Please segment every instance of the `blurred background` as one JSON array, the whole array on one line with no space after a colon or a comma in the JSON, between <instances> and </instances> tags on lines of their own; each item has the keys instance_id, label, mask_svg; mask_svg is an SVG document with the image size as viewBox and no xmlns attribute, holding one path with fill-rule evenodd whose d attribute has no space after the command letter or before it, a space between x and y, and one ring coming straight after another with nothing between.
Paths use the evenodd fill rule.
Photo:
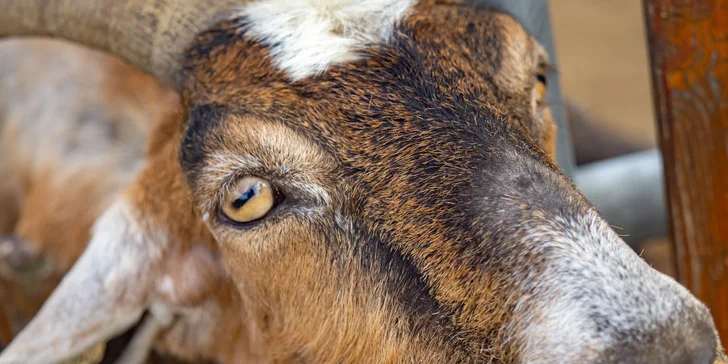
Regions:
<instances>
[{"instance_id":1,"label":"blurred background","mask_svg":"<svg viewBox=\"0 0 728 364\"><path fill-rule=\"evenodd\" d=\"M552 37L565 112L567 117L575 168L572 174L577 183L618 232L628 235L624 239L656 268L670 275L675 275L672 246L667 238L665 202L662 181L662 163L657 149L655 114L653 109L652 88L642 2L631 0L549 0ZM609 162L598 162L621 156Z\"/></svg>"},{"instance_id":2,"label":"blurred background","mask_svg":"<svg viewBox=\"0 0 728 364\"><path fill-rule=\"evenodd\" d=\"M576 102L593 120L595 130L613 137L624 144L630 151L656 147L656 138L648 54L645 33L644 16L641 2L632 0L550 0L552 29L563 95ZM591 158L589 150L577 150L577 162L583 162Z\"/></svg>"}]
</instances>

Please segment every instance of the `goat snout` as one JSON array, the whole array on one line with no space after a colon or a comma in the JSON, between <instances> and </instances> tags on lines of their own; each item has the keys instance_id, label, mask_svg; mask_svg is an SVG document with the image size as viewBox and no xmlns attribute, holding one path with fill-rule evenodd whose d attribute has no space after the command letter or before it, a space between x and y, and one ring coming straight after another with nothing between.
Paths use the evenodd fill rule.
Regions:
<instances>
[{"instance_id":1,"label":"goat snout","mask_svg":"<svg viewBox=\"0 0 728 364\"><path fill-rule=\"evenodd\" d=\"M710 321L698 321L687 324L679 324L673 327L667 327L660 330L656 335L656 344L646 343L633 348L628 345L614 348L615 354L606 356L606 362L633 364L666 363L664 364L711 364L716 362L717 338ZM631 336L639 337L642 333L638 332Z\"/></svg>"},{"instance_id":2,"label":"goat snout","mask_svg":"<svg viewBox=\"0 0 728 364\"><path fill-rule=\"evenodd\" d=\"M543 274L535 283L528 286L532 296L542 297L541 301L530 299L522 308L532 313L524 331L525 362L554 363L625 363L629 364L658 363L714 363L718 354L718 340L713 320L707 308L685 288L672 279L652 269L636 254L593 212L557 222L550 227L533 228L528 237L530 246L539 250L548 259Z\"/></svg>"},{"instance_id":3,"label":"goat snout","mask_svg":"<svg viewBox=\"0 0 728 364\"><path fill-rule=\"evenodd\" d=\"M529 328L527 339L526 362L553 363L610 363L643 364L657 363L672 364L704 364L717 363L718 340L712 319L705 306L696 299L687 295L687 291L673 299L660 295L655 295L646 300L635 299L636 295L629 295L631 289L640 289L633 286L629 290L586 296L582 299L564 292L565 300L558 299L544 311L544 315L533 321L537 323ZM666 278L664 282L652 282L665 285L655 290L649 287L648 291L664 293L668 285L678 286L675 282L669 283ZM683 287L669 287L676 290ZM643 290L640 295L647 293Z\"/></svg>"}]
</instances>

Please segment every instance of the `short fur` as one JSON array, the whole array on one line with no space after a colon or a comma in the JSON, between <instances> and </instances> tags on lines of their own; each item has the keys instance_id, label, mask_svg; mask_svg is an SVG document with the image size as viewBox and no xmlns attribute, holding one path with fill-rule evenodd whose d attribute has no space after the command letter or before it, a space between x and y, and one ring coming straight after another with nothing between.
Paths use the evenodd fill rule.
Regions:
<instances>
[{"instance_id":1,"label":"short fur","mask_svg":"<svg viewBox=\"0 0 728 364\"><path fill-rule=\"evenodd\" d=\"M256 25L243 16L203 34L188 54L183 89L186 118L180 160L193 195L221 249L227 266L240 291L265 318L260 324L274 359L299 358L304 361L359 362L371 357L414 362L467 362L560 361L565 358L557 345L538 345L520 309L544 313L557 306L539 307L535 304L560 294L553 290L532 290L533 285L548 286L557 279L574 280L569 305L589 304L577 292L588 285L581 273L564 270L557 277L549 273L565 260L529 235L532 224L557 233L572 228L550 222L560 218L584 222L596 212L558 171L542 148L552 144L553 121L543 121L532 105L536 75L546 62L543 49L508 16L465 5L433 6L423 2L396 25L390 42L369 48L359 61L330 66L327 72L291 83L267 45L244 35ZM675 282L651 270L611 232L600 230L593 234L573 237L563 243L570 247L586 245L580 255L606 254L594 268L580 267L588 277L590 269L608 269L622 260L627 267L621 276L607 275L605 283L619 292L578 317L587 322L618 307L622 300L665 299L664 311L641 315L642 307L622 312L640 326L616 326L613 335L601 336L593 326L583 326L584 339L569 346L578 353L574 360L609 360L620 353L625 340L633 342L652 336L652 342L632 354L647 361L656 357L653 347L674 347L682 355L714 355L716 344L713 327L704 307ZM227 183L242 175L264 176L290 199L257 226L231 226L217 211ZM645 331L664 313L678 314L675 307L684 307L685 323L651 333ZM332 202L323 203L293 185L301 181L317 184L325 189ZM239 159L258 158L258 167L232 162L222 168L218 163L224 152ZM671 332L696 332L697 347L677 342ZM544 319L542 330L556 329L564 310ZM629 291L624 280L634 280L637 286L653 285L663 290ZM570 336L554 336L557 343L568 343Z\"/></svg>"},{"instance_id":2,"label":"short fur","mask_svg":"<svg viewBox=\"0 0 728 364\"><path fill-rule=\"evenodd\" d=\"M158 138L165 138L166 119L176 115L179 97L156 81L105 55L58 41L27 39L0 42L0 111L0 167L0 196L14 203L0 204L0 217L6 221L0 233L0 249L7 248L0 259L0 347L7 344L38 311L45 300L87 245L93 223L123 192L138 175L145 163L144 152L150 135L149 153L156 153ZM217 251L214 246L190 245L168 247L161 255L156 279L162 282L154 302L172 310L176 318L156 340L157 350L168 356L195 361L207 360L233 363L250 360L254 341L246 336L239 300L229 279L221 270ZM115 231L134 231L124 224L111 228L123 221L110 212L115 218L98 221L98 239ZM108 246L101 250L101 258L120 258L119 254L109 255ZM59 327L62 335L73 340L81 339L68 334L68 327ZM91 312L81 312L82 320L90 321ZM113 315L102 317L112 329ZM93 264L99 267L101 260L96 256ZM72 321L80 317L64 314ZM118 329L104 335L110 337L117 333ZM75 293L91 290L87 286ZM101 239L100 244L115 244ZM142 286L126 281L125 285ZM43 337L35 337L34 341L41 342Z\"/></svg>"},{"instance_id":3,"label":"short fur","mask_svg":"<svg viewBox=\"0 0 728 364\"><path fill-rule=\"evenodd\" d=\"M256 337L261 340L268 359L275 362L567 362L712 362L720 350L708 309L675 282L648 267L606 225L568 179L560 173L545 150L554 127L535 106L536 76L545 61L542 49L510 16L468 4L424 2L410 8L394 25L390 40L361 51L359 59L328 65L327 72L293 80L270 45L255 33L257 20L245 13L199 34L187 52L181 78L182 112L155 141L147 166L123 197L123 203L135 212L146 255L135 253L140 265L157 266L158 234L163 231L169 245L217 247ZM258 223L234 224L219 211L230 184L247 175L265 178L286 198ZM32 322L26 338L0 358L0 363L33 347L30 338L52 322L52 309ZM52 296L62 303L65 290ZM156 286L168 291L164 280Z\"/></svg>"},{"instance_id":4,"label":"short fur","mask_svg":"<svg viewBox=\"0 0 728 364\"><path fill-rule=\"evenodd\" d=\"M0 166L0 245L9 249L4 252L12 255L12 263L0 258L0 294L7 316L12 316L12 331L17 332L37 311L44 300L80 254L90 238L90 228L94 221L134 178L143 165L144 142L155 122L176 105L178 98L154 80L107 56L57 41L35 40L4 40L0 46ZM11 264L23 273L14 274L6 264ZM0 338L0 346L7 344L12 336Z\"/></svg>"}]
</instances>

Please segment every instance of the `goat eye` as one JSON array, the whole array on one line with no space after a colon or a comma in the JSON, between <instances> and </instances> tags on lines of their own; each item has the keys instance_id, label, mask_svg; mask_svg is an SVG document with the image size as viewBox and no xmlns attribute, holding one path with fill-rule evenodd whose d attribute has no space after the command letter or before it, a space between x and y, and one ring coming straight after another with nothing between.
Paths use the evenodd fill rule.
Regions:
<instances>
[{"instance_id":1,"label":"goat eye","mask_svg":"<svg viewBox=\"0 0 728 364\"><path fill-rule=\"evenodd\" d=\"M262 179L254 177L245 177L238 182L225 199L222 207L222 211L227 218L235 222L244 223L251 222L265 217L275 205L275 197L273 189L268 182Z\"/></svg>"},{"instance_id":2,"label":"goat eye","mask_svg":"<svg viewBox=\"0 0 728 364\"><path fill-rule=\"evenodd\" d=\"M537 74L536 77L537 81L538 81L535 86L536 96L538 100L542 100L545 96L547 88L547 83L545 75L541 74Z\"/></svg>"}]
</instances>

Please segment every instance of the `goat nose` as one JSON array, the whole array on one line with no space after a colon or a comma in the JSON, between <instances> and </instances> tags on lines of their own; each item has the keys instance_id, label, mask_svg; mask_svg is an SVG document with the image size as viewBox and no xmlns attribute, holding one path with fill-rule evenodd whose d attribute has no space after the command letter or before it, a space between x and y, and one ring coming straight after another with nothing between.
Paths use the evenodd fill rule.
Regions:
<instances>
[{"instance_id":1,"label":"goat nose","mask_svg":"<svg viewBox=\"0 0 728 364\"><path fill-rule=\"evenodd\" d=\"M699 322L694 326L682 330L674 328L668 332L661 333L652 344L638 347L634 351L628 350L619 354L615 363L638 364L658 363L671 364L713 364L716 359L717 343L717 337L713 330L712 326L704 322Z\"/></svg>"},{"instance_id":2,"label":"goat nose","mask_svg":"<svg viewBox=\"0 0 728 364\"><path fill-rule=\"evenodd\" d=\"M691 337L683 337L682 340L678 339L676 343L678 350L676 358L668 358L668 363L683 364L712 364L716 358L717 344L717 337L712 325L705 322L700 322L697 329L687 330L692 333Z\"/></svg>"},{"instance_id":3,"label":"goat nose","mask_svg":"<svg viewBox=\"0 0 728 364\"><path fill-rule=\"evenodd\" d=\"M695 349L692 354L693 359L690 363L704 363L711 364L715 362L716 356L716 350L715 343L711 345L703 345Z\"/></svg>"},{"instance_id":4,"label":"goat nose","mask_svg":"<svg viewBox=\"0 0 728 364\"><path fill-rule=\"evenodd\" d=\"M703 342L695 346L686 348L684 355L684 360L674 361L671 363L679 364L677 363L694 364L711 364L715 361L716 355L716 351L715 336L711 334L706 340L712 340Z\"/></svg>"},{"instance_id":5,"label":"goat nose","mask_svg":"<svg viewBox=\"0 0 728 364\"><path fill-rule=\"evenodd\" d=\"M655 361L651 359L643 362L646 363L655 363L660 362L674 364L713 364L716 357L716 351L715 336L713 335L705 340L713 340L711 341L705 341L695 345L688 345L681 349L682 352L677 352L675 356L671 358L665 358L665 361Z\"/></svg>"}]
</instances>

